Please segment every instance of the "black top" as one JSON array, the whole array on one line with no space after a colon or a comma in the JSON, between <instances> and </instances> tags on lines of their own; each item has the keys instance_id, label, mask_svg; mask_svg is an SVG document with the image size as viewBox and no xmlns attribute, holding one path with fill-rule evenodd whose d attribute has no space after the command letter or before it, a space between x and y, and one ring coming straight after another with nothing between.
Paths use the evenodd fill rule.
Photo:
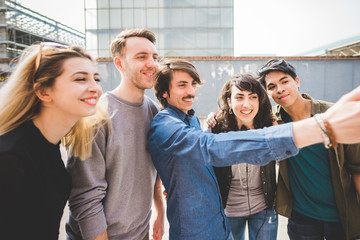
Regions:
<instances>
[{"instance_id":1,"label":"black top","mask_svg":"<svg viewBox=\"0 0 360 240\"><path fill-rule=\"evenodd\" d=\"M1 192L0 203L0 239L58 239L60 222L63 212L64 207L71 191L71 178L66 170L60 154L59 144L55 145L47 141L41 133L35 126L32 121L28 121L12 131L0 136L0 188Z\"/></svg>"}]
</instances>

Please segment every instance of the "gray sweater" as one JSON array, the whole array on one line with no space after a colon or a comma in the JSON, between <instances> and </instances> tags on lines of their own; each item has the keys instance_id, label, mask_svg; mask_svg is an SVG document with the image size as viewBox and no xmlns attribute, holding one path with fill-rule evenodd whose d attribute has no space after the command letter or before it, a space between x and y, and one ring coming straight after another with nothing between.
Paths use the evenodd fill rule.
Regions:
<instances>
[{"instance_id":1,"label":"gray sweater","mask_svg":"<svg viewBox=\"0 0 360 240\"><path fill-rule=\"evenodd\" d=\"M71 215L66 227L69 239L82 239L78 237L81 233L84 239L92 239L107 229L110 239L136 240L142 239L148 234L154 186L156 178L156 171L152 163L149 152L146 150L147 136L151 121L158 111L157 104L145 96L142 104L133 104L118 98L111 93L106 93L103 97L107 98L109 112L111 119L112 131L110 135L104 126L94 140L92 156L84 161L72 158L68 160L67 168L72 176L73 188L69 201Z\"/></svg>"}]
</instances>

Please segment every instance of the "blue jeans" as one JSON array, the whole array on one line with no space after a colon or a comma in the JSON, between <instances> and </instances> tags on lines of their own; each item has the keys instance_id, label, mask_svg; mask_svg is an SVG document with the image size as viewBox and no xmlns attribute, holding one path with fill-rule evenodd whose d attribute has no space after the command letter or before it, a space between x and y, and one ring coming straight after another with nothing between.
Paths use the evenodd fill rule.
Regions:
<instances>
[{"instance_id":1,"label":"blue jeans","mask_svg":"<svg viewBox=\"0 0 360 240\"><path fill-rule=\"evenodd\" d=\"M293 211L291 217L288 222L288 233L290 240L323 240L324 238L328 240L345 240L346 238L342 228L341 223L337 222L326 222L314 219L303 215L297 212Z\"/></svg>"},{"instance_id":2,"label":"blue jeans","mask_svg":"<svg viewBox=\"0 0 360 240\"><path fill-rule=\"evenodd\" d=\"M278 216L274 209L266 209L258 213L247 216L241 217L228 217L230 224L231 231L235 240L245 240L245 232L246 220L248 225L249 236L249 240L276 240L277 236L278 220Z\"/></svg>"}]
</instances>

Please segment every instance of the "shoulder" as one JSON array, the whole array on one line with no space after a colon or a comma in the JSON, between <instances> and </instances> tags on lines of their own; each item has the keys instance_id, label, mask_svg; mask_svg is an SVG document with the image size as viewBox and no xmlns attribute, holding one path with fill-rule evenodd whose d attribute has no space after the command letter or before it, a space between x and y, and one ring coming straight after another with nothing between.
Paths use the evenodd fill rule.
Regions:
<instances>
[{"instance_id":1,"label":"shoulder","mask_svg":"<svg viewBox=\"0 0 360 240\"><path fill-rule=\"evenodd\" d=\"M156 102L146 95L144 95L144 102L145 102L149 105L158 107L158 104Z\"/></svg>"},{"instance_id":2,"label":"shoulder","mask_svg":"<svg viewBox=\"0 0 360 240\"><path fill-rule=\"evenodd\" d=\"M321 107L321 109L327 110L329 108L334 105L334 103L321 100L317 100L319 103Z\"/></svg>"},{"instance_id":3,"label":"shoulder","mask_svg":"<svg viewBox=\"0 0 360 240\"><path fill-rule=\"evenodd\" d=\"M324 112L329 108L334 105L334 103L322 100L316 99L307 94L302 94L303 97L307 99L311 100L312 107L312 114L320 113Z\"/></svg>"},{"instance_id":4,"label":"shoulder","mask_svg":"<svg viewBox=\"0 0 360 240\"><path fill-rule=\"evenodd\" d=\"M158 104L153 100L149 97L145 95L144 96L144 103L145 105L153 114L154 115L158 113L160 109Z\"/></svg>"},{"instance_id":5,"label":"shoulder","mask_svg":"<svg viewBox=\"0 0 360 240\"><path fill-rule=\"evenodd\" d=\"M154 117L151 123L151 129L152 131L161 132L165 132L169 133L175 131L180 128L187 126L172 109L168 108L165 108L160 110L158 114Z\"/></svg>"},{"instance_id":6,"label":"shoulder","mask_svg":"<svg viewBox=\"0 0 360 240\"><path fill-rule=\"evenodd\" d=\"M0 158L1 170L6 171L12 169L11 171L18 170L22 169L21 165L22 167L26 163L25 159L29 158L29 143L31 142L28 137L29 134L26 134L26 130L23 125L22 125L17 128L1 136L0 137Z\"/></svg>"},{"instance_id":7,"label":"shoulder","mask_svg":"<svg viewBox=\"0 0 360 240\"><path fill-rule=\"evenodd\" d=\"M157 122L168 121L180 121L180 119L175 115L171 109L167 108L162 108L154 118L153 121Z\"/></svg>"},{"instance_id":8,"label":"shoulder","mask_svg":"<svg viewBox=\"0 0 360 240\"><path fill-rule=\"evenodd\" d=\"M5 134L0 136L0 151L1 153L13 151L12 150L18 149L23 145L23 141L26 139L27 133L26 135L26 130L24 124L21 125L15 129Z\"/></svg>"}]
</instances>

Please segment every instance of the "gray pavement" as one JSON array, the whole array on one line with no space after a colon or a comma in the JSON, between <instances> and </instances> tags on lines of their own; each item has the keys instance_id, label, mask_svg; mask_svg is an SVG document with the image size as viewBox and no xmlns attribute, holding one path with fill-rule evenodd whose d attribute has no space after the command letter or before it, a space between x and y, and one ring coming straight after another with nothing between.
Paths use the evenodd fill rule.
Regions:
<instances>
[{"instance_id":1,"label":"gray pavement","mask_svg":"<svg viewBox=\"0 0 360 240\"><path fill-rule=\"evenodd\" d=\"M279 217L278 235L277 239L280 240L289 240L289 238L287 234L287 218L280 216ZM64 213L60 228L60 233L59 240L66 240L65 227L65 221L67 220L68 216L68 207L66 206L65 210L64 208ZM163 240L169 240L169 231L168 233L169 225L167 221L166 220L165 227L165 234L163 238ZM153 208L153 212L151 220L151 224L154 220L156 215L156 211L154 207ZM245 240L248 240L247 233L246 231L246 235Z\"/></svg>"}]
</instances>

